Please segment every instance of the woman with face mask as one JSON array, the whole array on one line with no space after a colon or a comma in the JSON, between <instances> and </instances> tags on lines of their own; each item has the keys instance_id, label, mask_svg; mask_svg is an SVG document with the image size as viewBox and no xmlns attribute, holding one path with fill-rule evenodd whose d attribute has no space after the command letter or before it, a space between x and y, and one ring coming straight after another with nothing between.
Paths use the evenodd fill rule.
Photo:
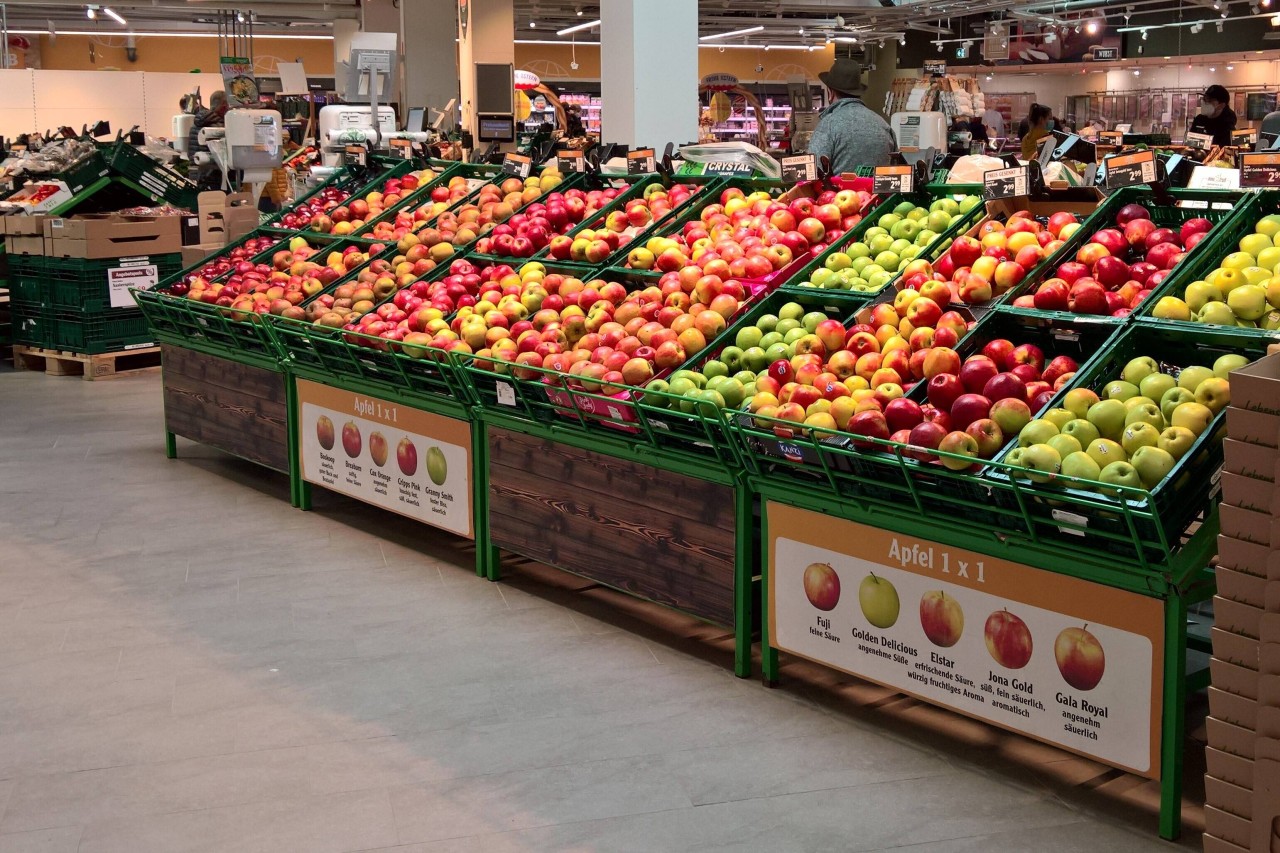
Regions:
<instances>
[{"instance_id":1,"label":"woman with face mask","mask_svg":"<svg viewBox=\"0 0 1280 853\"><path fill-rule=\"evenodd\" d=\"M1191 132L1212 135L1214 145L1221 146L1230 145L1232 132L1236 129L1237 117L1228 105L1230 98L1229 94L1223 86L1215 84L1207 88L1201 98L1201 105L1199 113L1193 120L1190 128Z\"/></svg>"},{"instance_id":2,"label":"woman with face mask","mask_svg":"<svg viewBox=\"0 0 1280 853\"><path fill-rule=\"evenodd\" d=\"M1028 117L1029 130L1022 136L1021 147L1022 159L1028 161L1036 158L1040 140L1050 133L1051 127L1051 108L1041 104L1034 104Z\"/></svg>"}]
</instances>

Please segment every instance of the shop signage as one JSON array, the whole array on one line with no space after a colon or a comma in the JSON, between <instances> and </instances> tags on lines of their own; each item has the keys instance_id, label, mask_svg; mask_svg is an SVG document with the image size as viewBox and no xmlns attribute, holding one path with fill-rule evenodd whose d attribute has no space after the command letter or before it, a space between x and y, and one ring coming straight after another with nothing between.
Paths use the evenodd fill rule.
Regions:
<instances>
[{"instance_id":1,"label":"shop signage","mask_svg":"<svg viewBox=\"0 0 1280 853\"><path fill-rule=\"evenodd\" d=\"M463 536L474 538L471 483L470 432L469 424L370 396L297 379L301 468L306 481Z\"/></svg>"},{"instance_id":2,"label":"shop signage","mask_svg":"<svg viewBox=\"0 0 1280 853\"><path fill-rule=\"evenodd\" d=\"M109 303L112 308L136 308L137 304L130 290L151 290L159 283L158 266L147 262L146 258L136 259L123 259L121 266L107 270L107 279L109 291Z\"/></svg>"},{"instance_id":3,"label":"shop signage","mask_svg":"<svg viewBox=\"0 0 1280 853\"><path fill-rule=\"evenodd\" d=\"M704 76L701 83L702 87L713 90L722 91L736 88L739 84L739 80L735 75L727 73L714 73Z\"/></svg>"},{"instance_id":4,"label":"shop signage","mask_svg":"<svg viewBox=\"0 0 1280 853\"><path fill-rule=\"evenodd\" d=\"M947 72L947 64L945 60L925 60L923 63L923 71L926 76L945 76Z\"/></svg>"},{"instance_id":5,"label":"shop signage","mask_svg":"<svg viewBox=\"0 0 1280 853\"><path fill-rule=\"evenodd\" d=\"M912 167L908 165L876 166L873 176L873 193L883 197L895 193L908 193L913 191L913 180Z\"/></svg>"},{"instance_id":6,"label":"shop signage","mask_svg":"<svg viewBox=\"0 0 1280 853\"><path fill-rule=\"evenodd\" d=\"M562 174L576 173L585 171L585 159L584 152L580 150L563 150L556 153L556 160L558 168Z\"/></svg>"},{"instance_id":7,"label":"shop signage","mask_svg":"<svg viewBox=\"0 0 1280 853\"><path fill-rule=\"evenodd\" d=\"M220 70L224 85L224 92L229 106L256 105L258 98L258 88L253 76L253 64L249 58L244 57L222 56L220 60Z\"/></svg>"},{"instance_id":8,"label":"shop signage","mask_svg":"<svg viewBox=\"0 0 1280 853\"><path fill-rule=\"evenodd\" d=\"M1092 57L1093 61L1113 61L1120 59L1120 51L1119 47L1113 47L1095 46L1092 50Z\"/></svg>"},{"instance_id":9,"label":"shop signage","mask_svg":"<svg viewBox=\"0 0 1280 853\"><path fill-rule=\"evenodd\" d=\"M1198 165L1193 169L1187 185L1191 189L1213 189L1217 190L1230 189L1239 189L1241 184L1241 170L1203 166Z\"/></svg>"},{"instance_id":10,"label":"shop signage","mask_svg":"<svg viewBox=\"0 0 1280 853\"><path fill-rule=\"evenodd\" d=\"M1160 600L954 547L772 502L765 507L769 534L768 631L774 647L1149 778L1159 778L1162 692L1163 606Z\"/></svg>"},{"instance_id":11,"label":"shop signage","mask_svg":"<svg viewBox=\"0 0 1280 853\"><path fill-rule=\"evenodd\" d=\"M1280 187L1280 153L1264 152L1242 152L1240 156L1240 186L1254 188L1258 187L1271 188Z\"/></svg>"},{"instance_id":12,"label":"shop signage","mask_svg":"<svg viewBox=\"0 0 1280 853\"><path fill-rule=\"evenodd\" d=\"M1155 152L1149 149L1104 158L1106 189L1114 190L1129 186L1154 183L1157 179Z\"/></svg>"},{"instance_id":13,"label":"shop signage","mask_svg":"<svg viewBox=\"0 0 1280 853\"><path fill-rule=\"evenodd\" d=\"M711 161L703 164L702 174L707 175L734 176L750 176L753 171L750 164L727 161Z\"/></svg>"},{"instance_id":14,"label":"shop signage","mask_svg":"<svg viewBox=\"0 0 1280 853\"><path fill-rule=\"evenodd\" d=\"M817 179L816 155L810 154L783 157L780 161L782 178L786 181L795 183L805 181L811 181Z\"/></svg>"},{"instance_id":15,"label":"shop signage","mask_svg":"<svg viewBox=\"0 0 1280 853\"><path fill-rule=\"evenodd\" d=\"M513 74L514 86L517 90L530 90L539 86L541 82L539 77L533 72L521 69L516 69Z\"/></svg>"},{"instance_id":16,"label":"shop signage","mask_svg":"<svg viewBox=\"0 0 1280 853\"><path fill-rule=\"evenodd\" d=\"M627 174L653 174L656 170L656 162L654 149L639 149L628 152L627 157Z\"/></svg>"},{"instance_id":17,"label":"shop signage","mask_svg":"<svg viewBox=\"0 0 1280 853\"><path fill-rule=\"evenodd\" d=\"M413 148L412 141L408 139L389 139L388 143L390 150L402 158L407 160L413 158Z\"/></svg>"},{"instance_id":18,"label":"shop signage","mask_svg":"<svg viewBox=\"0 0 1280 853\"><path fill-rule=\"evenodd\" d=\"M984 198L990 200L1024 196L1028 195L1030 182L1029 177L1029 169L1025 166L991 170L984 173Z\"/></svg>"},{"instance_id":19,"label":"shop signage","mask_svg":"<svg viewBox=\"0 0 1280 853\"><path fill-rule=\"evenodd\" d=\"M1213 147L1213 135L1193 132L1186 133L1185 143L1186 147L1196 150L1206 150Z\"/></svg>"},{"instance_id":20,"label":"shop signage","mask_svg":"<svg viewBox=\"0 0 1280 853\"><path fill-rule=\"evenodd\" d=\"M526 178L530 175L532 167L532 162L530 157L514 153L509 153L503 156L502 171L504 173L522 178Z\"/></svg>"},{"instance_id":21,"label":"shop signage","mask_svg":"<svg viewBox=\"0 0 1280 853\"><path fill-rule=\"evenodd\" d=\"M347 145L345 149L346 158L349 163L360 167L364 167L368 165L368 149L362 145Z\"/></svg>"}]
</instances>

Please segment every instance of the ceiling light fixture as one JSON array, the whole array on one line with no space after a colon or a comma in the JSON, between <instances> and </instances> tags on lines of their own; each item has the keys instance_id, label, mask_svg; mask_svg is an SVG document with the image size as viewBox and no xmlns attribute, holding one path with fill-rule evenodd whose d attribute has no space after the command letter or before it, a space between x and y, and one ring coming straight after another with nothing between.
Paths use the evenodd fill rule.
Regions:
<instances>
[{"instance_id":1,"label":"ceiling light fixture","mask_svg":"<svg viewBox=\"0 0 1280 853\"><path fill-rule=\"evenodd\" d=\"M537 26L537 22L532 20L529 23L529 27L532 28L536 28Z\"/></svg>"},{"instance_id":2,"label":"ceiling light fixture","mask_svg":"<svg viewBox=\"0 0 1280 853\"><path fill-rule=\"evenodd\" d=\"M1098 29L1098 24L1095 20L1090 20L1086 25L1086 30L1088 34L1092 35L1097 33Z\"/></svg>"},{"instance_id":3,"label":"ceiling light fixture","mask_svg":"<svg viewBox=\"0 0 1280 853\"><path fill-rule=\"evenodd\" d=\"M96 7L92 5L86 6L86 14L87 18L91 20L96 19Z\"/></svg>"},{"instance_id":4,"label":"ceiling light fixture","mask_svg":"<svg viewBox=\"0 0 1280 853\"><path fill-rule=\"evenodd\" d=\"M583 16L583 9L580 7L578 7L575 13L577 17L579 17Z\"/></svg>"},{"instance_id":5,"label":"ceiling light fixture","mask_svg":"<svg viewBox=\"0 0 1280 853\"><path fill-rule=\"evenodd\" d=\"M761 25L722 33L702 36L698 39L701 41L707 41L726 38L760 32L766 29Z\"/></svg>"},{"instance_id":6,"label":"ceiling light fixture","mask_svg":"<svg viewBox=\"0 0 1280 853\"><path fill-rule=\"evenodd\" d=\"M1226 66L1226 70L1230 72L1234 70L1234 66L1233 64L1229 64Z\"/></svg>"},{"instance_id":7,"label":"ceiling light fixture","mask_svg":"<svg viewBox=\"0 0 1280 853\"><path fill-rule=\"evenodd\" d=\"M1215 23L1216 32L1222 33L1224 29L1224 25L1222 21L1219 21Z\"/></svg>"},{"instance_id":8,"label":"ceiling light fixture","mask_svg":"<svg viewBox=\"0 0 1280 853\"><path fill-rule=\"evenodd\" d=\"M595 20L593 21L584 23L568 27L557 31L557 36L563 36L590 29L601 25L602 20Z\"/></svg>"},{"instance_id":9,"label":"ceiling light fixture","mask_svg":"<svg viewBox=\"0 0 1280 853\"><path fill-rule=\"evenodd\" d=\"M1147 29L1143 29L1141 32L1141 39L1145 41L1148 37L1149 33Z\"/></svg>"},{"instance_id":10,"label":"ceiling light fixture","mask_svg":"<svg viewBox=\"0 0 1280 853\"><path fill-rule=\"evenodd\" d=\"M243 12L237 12L236 18L238 23L245 23L245 17Z\"/></svg>"},{"instance_id":11,"label":"ceiling light fixture","mask_svg":"<svg viewBox=\"0 0 1280 853\"><path fill-rule=\"evenodd\" d=\"M103 7L102 11L107 15L122 25L126 25L127 21L121 16L109 7Z\"/></svg>"},{"instance_id":12,"label":"ceiling light fixture","mask_svg":"<svg viewBox=\"0 0 1280 853\"><path fill-rule=\"evenodd\" d=\"M905 46L906 42L905 34L898 37L898 44L901 46Z\"/></svg>"}]
</instances>

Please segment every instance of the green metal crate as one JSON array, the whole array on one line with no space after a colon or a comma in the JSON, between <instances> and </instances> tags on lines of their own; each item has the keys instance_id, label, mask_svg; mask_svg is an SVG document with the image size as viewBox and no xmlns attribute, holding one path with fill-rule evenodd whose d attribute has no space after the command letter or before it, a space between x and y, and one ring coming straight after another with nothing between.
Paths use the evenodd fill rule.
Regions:
<instances>
[{"instance_id":1,"label":"green metal crate","mask_svg":"<svg viewBox=\"0 0 1280 853\"><path fill-rule=\"evenodd\" d=\"M409 160L372 157L368 168L344 167L339 169L300 198L296 199L287 207L270 215L261 222L265 226L278 226L282 217L292 209L302 204L309 203L327 189L335 187L342 189L351 197L363 194L391 177L405 174L415 168L416 162Z\"/></svg>"},{"instance_id":2,"label":"green metal crate","mask_svg":"<svg viewBox=\"0 0 1280 853\"><path fill-rule=\"evenodd\" d=\"M195 183L168 165L158 162L140 151L125 139L121 139L104 151L103 156L110 170L132 181L149 192L176 206L194 210L199 190Z\"/></svg>"},{"instance_id":3,"label":"green metal crate","mask_svg":"<svg viewBox=\"0 0 1280 853\"><path fill-rule=\"evenodd\" d=\"M79 314L59 311L53 313L52 318L54 348L79 354L96 354L152 346L155 339L142 312L138 310L125 310L106 315Z\"/></svg>"},{"instance_id":4,"label":"green metal crate","mask_svg":"<svg viewBox=\"0 0 1280 853\"><path fill-rule=\"evenodd\" d=\"M485 164L468 164L432 160L433 168L443 163L449 163L448 167L440 175L408 194L396 204L384 210L382 214L368 221L358 233L368 232L375 224L383 221L392 220L400 213L411 209L415 209L430 201L431 192L442 185L447 185L454 177L463 177L473 184L461 199L449 206L448 210L460 206L470 199L483 184L492 182L494 178L502 177L501 166Z\"/></svg>"},{"instance_id":5,"label":"green metal crate","mask_svg":"<svg viewBox=\"0 0 1280 853\"><path fill-rule=\"evenodd\" d=\"M1202 216L1215 222L1215 229L1192 250L1179 268L1212 251L1221 241L1222 226L1234 217L1238 209L1245 203L1246 194L1235 191L1172 189L1169 194L1181 206L1175 207L1159 203L1155 192L1146 186L1134 186L1119 190L1104 200L1062 247L1028 273L1022 282L1004 295L1000 302L1021 313L1048 318L1069 318L1081 316L1067 311L1044 311L1033 308L1013 307L1012 303L1020 296L1029 295L1063 263L1075 257L1078 250L1098 231L1114 226L1116 212L1129 203L1141 203L1150 211L1152 220L1160 227L1179 226L1188 219ZM1106 318L1117 323L1120 318Z\"/></svg>"},{"instance_id":6,"label":"green metal crate","mask_svg":"<svg viewBox=\"0 0 1280 853\"><path fill-rule=\"evenodd\" d=\"M42 272L51 306L57 311L105 312L127 310L111 306L107 271L123 266L120 259L47 258ZM157 268L157 283L181 272L181 254L173 253L149 257L143 266L154 264Z\"/></svg>"},{"instance_id":7,"label":"green metal crate","mask_svg":"<svg viewBox=\"0 0 1280 853\"><path fill-rule=\"evenodd\" d=\"M11 302L11 328L12 340L16 344L42 348L51 348L54 344L52 313L48 308L37 305L26 305Z\"/></svg>"}]
</instances>

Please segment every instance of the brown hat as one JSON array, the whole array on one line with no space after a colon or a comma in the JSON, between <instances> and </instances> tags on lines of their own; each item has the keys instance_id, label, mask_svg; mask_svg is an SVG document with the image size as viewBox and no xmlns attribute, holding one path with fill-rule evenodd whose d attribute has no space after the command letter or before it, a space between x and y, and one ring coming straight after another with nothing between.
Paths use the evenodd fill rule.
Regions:
<instances>
[{"instance_id":1,"label":"brown hat","mask_svg":"<svg viewBox=\"0 0 1280 853\"><path fill-rule=\"evenodd\" d=\"M854 95L864 92L867 87L862 81L862 68L860 64L852 59L836 59L829 71L819 73L820 80L829 88L839 93Z\"/></svg>"}]
</instances>

